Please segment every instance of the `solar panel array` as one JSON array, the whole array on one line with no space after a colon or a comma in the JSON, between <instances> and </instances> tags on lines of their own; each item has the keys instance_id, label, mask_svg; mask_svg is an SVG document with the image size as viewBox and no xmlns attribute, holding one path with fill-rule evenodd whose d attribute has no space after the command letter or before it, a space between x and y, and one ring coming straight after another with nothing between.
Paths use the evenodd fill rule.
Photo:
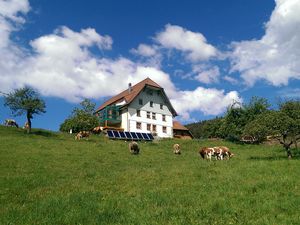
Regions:
<instances>
[{"instance_id":1,"label":"solar panel array","mask_svg":"<svg viewBox=\"0 0 300 225\"><path fill-rule=\"evenodd\" d=\"M152 134L148 133L144 133L123 131L108 130L107 133L109 138L111 139L115 139L132 140L139 140L152 141L154 139Z\"/></svg>"}]
</instances>

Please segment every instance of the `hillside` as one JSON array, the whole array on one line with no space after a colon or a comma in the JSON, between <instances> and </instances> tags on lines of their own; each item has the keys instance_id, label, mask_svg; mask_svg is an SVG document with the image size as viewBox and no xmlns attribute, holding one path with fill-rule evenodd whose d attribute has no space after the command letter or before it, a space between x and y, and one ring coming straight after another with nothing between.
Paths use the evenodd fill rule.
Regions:
<instances>
[{"instance_id":1,"label":"hillside","mask_svg":"<svg viewBox=\"0 0 300 225\"><path fill-rule=\"evenodd\" d=\"M237 145L227 142L166 140L149 143L140 143L141 154L136 156L130 155L128 149L128 142L109 140L102 136L93 136L88 140L75 141L73 135L36 130L30 136L20 129L0 126L0 224L165 224L297 224L300 220L299 212L300 198L299 159L287 160L286 153L276 146ZM200 159L197 153L199 147L225 145L231 148L235 155L231 160L210 162ZM182 147L182 155L173 155L172 150L173 143L179 143Z\"/></svg>"}]
</instances>

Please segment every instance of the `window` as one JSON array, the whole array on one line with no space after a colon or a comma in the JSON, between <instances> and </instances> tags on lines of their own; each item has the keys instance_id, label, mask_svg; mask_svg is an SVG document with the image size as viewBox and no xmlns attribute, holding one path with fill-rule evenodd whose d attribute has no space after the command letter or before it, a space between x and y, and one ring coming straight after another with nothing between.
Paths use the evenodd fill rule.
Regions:
<instances>
[{"instance_id":1,"label":"window","mask_svg":"<svg viewBox=\"0 0 300 225\"><path fill-rule=\"evenodd\" d=\"M151 131L151 124L147 124L147 130L150 131Z\"/></svg>"},{"instance_id":2,"label":"window","mask_svg":"<svg viewBox=\"0 0 300 225\"><path fill-rule=\"evenodd\" d=\"M162 121L166 121L166 115L162 115Z\"/></svg>"},{"instance_id":3,"label":"window","mask_svg":"<svg viewBox=\"0 0 300 225\"><path fill-rule=\"evenodd\" d=\"M147 111L147 118L150 119L150 112Z\"/></svg>"},{"instance_id":4,"label":"window","mask_svg":"<svg viewBox=\"0 0 300 225\"><path fill-rule=\"evenodd\" d=\"M137 122L136 125L136 129L141 129L141 122Z\"/></svg>"},{"instance_id":5,"label":"window","mask_svg":"<svg viewBox=\"0 0 300 225\"><path fill-rule=\"evenodd\" d=\"M152 113L152 119L155 120L156 120L156 113Z\"/></svg>"},{"instance_id":6,"label":"window","mask_svg":"<svg viewBox=\"0 0 300 225\"><path fill-rule=\"evenodd\" d=\"M143 99L139 99L139 105L143 105Z\"/></svg>"},{"instance_id":7,"label":"window","mask_svg":"<svg viewBox=\"0 0 300 225\"><path fill-rule=\"evenodd\" d=\"M167 129L164 125L162 129L163 131L163 133L167 133Z\"/></svg>"},{"instance_id":8,"label":"window","mask_svg":"<svg viewBox=\"0 0 300 225\"><path fill-rule=\"evenodd\" d=\"M137 110L137 117L141 117L140 110Z\"/></svg>"},{"instance_id":9,"label":"window","mask_svg":"<svg viewBox=\"0 0 300 225\"><path fill-rule=\"evenodd\" d=\"M153 101L150 101L150 107L153 107Z\"/></svg>"},{"instance_id":10,"label":"window","mask_svg":"<svg viewBox=\"0 0 300 225\"><path fill-rule=\"evenodd\" d=\"M163 109L163 104L160 104L160 109Z\"/></svg>"},{"instance_id":11,"label":"window","mask_svg":"<svg viewBox=\"0 0 300 225\"><path fill-rule=\"evenodd\" d=\"M156 132L156 125L152 125L152 131L155 132Z\"/></svg>"}]
</instances>

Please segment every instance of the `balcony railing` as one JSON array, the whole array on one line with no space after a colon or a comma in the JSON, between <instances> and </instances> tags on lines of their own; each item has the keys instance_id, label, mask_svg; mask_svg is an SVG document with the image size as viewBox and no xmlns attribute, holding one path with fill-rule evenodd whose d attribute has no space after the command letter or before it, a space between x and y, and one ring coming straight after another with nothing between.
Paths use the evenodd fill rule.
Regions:
<instances>
[{"instance_id":1,"label":"balcony railing","mask_svg":"<svg viewBox=\"0 0 300 225\"><path fill-rule=\"evenodd\" d=\"M105 123L106 124L116 124L121 123L120 107L119 106L111 105L113 106L108 106L103 109L99 112L98 113L99 120L101 124Z\"/></svg>"}]
</instances>

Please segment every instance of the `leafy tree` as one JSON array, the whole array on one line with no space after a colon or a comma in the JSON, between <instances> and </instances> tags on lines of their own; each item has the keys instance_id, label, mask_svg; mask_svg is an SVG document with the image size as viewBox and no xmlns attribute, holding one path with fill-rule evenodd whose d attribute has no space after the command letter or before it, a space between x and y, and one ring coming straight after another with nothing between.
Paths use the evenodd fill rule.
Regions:
<instances>
[{"instance_id":1,"label":"leafy tree","mask_svg":"<svg viewBox=\"0 0 300 225\"><path fill-rule=\"evenodd\" d=\"M299 136L300 132L300 124L298 120L298 122L287 114L284 110L279 111L271 111L267 113L261 115L254 120L249 123L245 128L244 133L252 136L256 138L260 141L262 141L269 135L273 137L279 141L282 145L287 153L288 158L292 158L291 145L297 142L300 138Z\"/></svg>"},{"instance_id":2,"label":"leafy tree","mask_svg":"<svg viewBox=\"0 0 300 225\"><path fill-rule=\"evenodd\" d=\"M217 137L219 136L218 131L219 133L219 127L221 126L222 122L222 118L216 117L216 118L199 122L197 123L193 123L185 126L187 126L187 127L191 132L195 138L212 138Z\"/></svg>"},{"instance_id":3,"label":"leafy tree","mask_svg":"<svg viewBox=\"0 0 300 225\"><path fill-rule=\"evenodd\" d=\"M231 106L229 107L222 123L219 130L219 135L223 138L225 138L231 141L239 141L244 132L244 129L247 124L252 121L258 116L268 111L269 105L267 99L258 97L252 97L248 104L243 104L236 102Z\"/></svg>"},{"instance_id":4,"label":"leafy tree","mask_svg":"<svg viewBox=\"0 0 300 225\"><path fill-rule=\"evenodd\" d=\"M88 99L84 99L80 104L81 108L74 108L71 114L60 126L60 131L67 132L68 132L71 128L73 132L86 131L92 130L95 127L99 126L99 122L98 118L92 113L95 111L95 104L93 103Z\"/></svg>"},{"instance_id":5,"label":"leafy tree","mask_svg":"<svg viewBox=\"0 0 300 225\"><path fill-rule=\"evenodd\" d=\"M13 116L20 116L24 114L26 114L26 115L28 126L27 132L30 133L32 125L31 120L32 119L34 114L38 114L45 113L45 103L40 97L38 93L33 89L29 87L25 87L23 88L17 89L10 93L4 96L4 106L6 106L10 108L12 112Z\"/></svg>"},{"instance_id":6,"label":"leafy tree","mask_svg":"<svg viewBox=\"0 0 300 225\"><path fill-rule=\"evenodd\" d=\"M293 141L297 149L297 143L299 139L300 141L300 131L299 133L300 127L300 100L298 99L294 100L288 100L284 102L279 103L279 105L280 111L284 112L286 114L291 118L292 118L295 128L294 129L293 137Z\"/></svg>"}]
</instances>

